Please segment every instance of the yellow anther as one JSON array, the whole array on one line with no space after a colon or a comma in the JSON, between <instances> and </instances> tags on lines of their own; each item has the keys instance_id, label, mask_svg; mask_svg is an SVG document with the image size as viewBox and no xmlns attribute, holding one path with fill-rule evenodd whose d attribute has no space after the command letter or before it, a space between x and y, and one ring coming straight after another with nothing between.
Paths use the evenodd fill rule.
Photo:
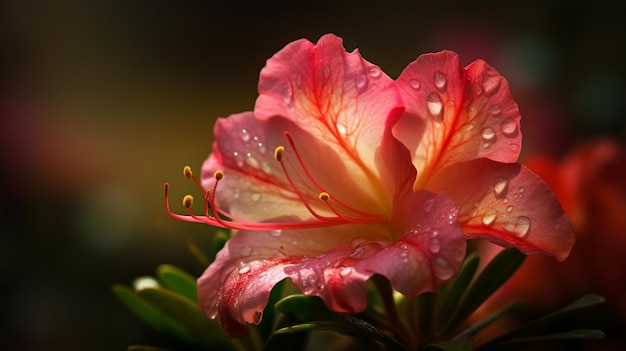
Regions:
<instances>
[{"instance_id":1,"label":"yellow anther","mask_svg":"<svg viewBox=\"0 0 626 351\"><path fill-rule=\"evenodd\" d=\"M185 195L183 199L183 204L186 208L190 208L192 206L193 202L193 196L189 195Z\"/></svg>"},{"instance_id":2,"label":"yellow anther","mask_svg":"<svg viewBox=\"0 0 626 351\"><path fill-rule=\"evenodd\" d=\"M183 173L186 178L191 179L193 177L193 173L190 166L185 166L183 170Z\"/></svg>"},{"instance_id":3,"label":"yellow anther","mask_svg":"<svg viewBox=\"0 0 626 351\"><path fill-rule=\"evenodd\" d=\"M326 192L321 192L319 195L319 199L323 201L328 201L330 198L330 194L329 194Z\"/></svg>"},{"instance_id":4,"label":"yellow anther","mask_svg":"<svg viewBox=\"0 0 626 351\"><path fill-rule=\"evenodd\" d=\"M284 147L282 146L277 146L274 152L274 156L276 160L280 162L281 161L284 154Z\"/></svg>"},{"instance_id":5,"label":"yellow anther","mask_svg":"<svg viewBox=\"0 0 626 351\"><path fill-rule=\"evenodd\" d=\"M224 177L224 175L223 171L219 170L218 170L214 172L214 178L219 181L220 180Z\"/></svg>"}]
</instances>

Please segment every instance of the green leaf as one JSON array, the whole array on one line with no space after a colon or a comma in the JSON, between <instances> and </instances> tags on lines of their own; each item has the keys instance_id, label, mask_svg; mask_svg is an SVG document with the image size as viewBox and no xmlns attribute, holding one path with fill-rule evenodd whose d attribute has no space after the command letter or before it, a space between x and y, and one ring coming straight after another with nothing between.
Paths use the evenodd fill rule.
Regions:
<instances>
[{"instance_id":1,"label":"green leaf","mask_svg":"<svg viewBox=\"0 0 626 351\"><path fill-rule=\"evenodd\" d=\"M202 313L197 305L188 299L168 290L157 288L147 288L137 292L137 296L159 309L162 313L179 324L184 327L185 335L190 335L195 343L222 350L231 350L235 347L224 334L220 326L214 321L209 319Z\"/></svg>"},{"instance_id":2,"label":"green leaf","mask_svg":"<svg viewBox=\"0 0 626 351\"><path fill-rule=\"evenodd\" d=\"M605 302L604 297L597 295L589 294L591 295L586 295L578 299L574 302L563 308L529 323L524 326L499 337L487 344L498 343L502 341L511 339L519 335L535 330L545 330L545 328L555 324L565 318Z\"/></svg>"},{"instance_id":3,"label":"green leaf","mask_svg":"<svg viewBox=\"0 0 626 351\"><path fill-rule=\"evenodd\" d=\"M188 342L195 342L195 338L190 334L182 324L171 318L167 314L163 312L148 301L139 297L136 291L123 285L117 284L112 287L114 293L126 306L146 323L158 331L166 333Z\"/></svg>"},{"instance_id":4,"label":"green leaf","mask_svg":"<svg viewBox=\"0 0 626 351\"><path fill-rule=\"evenodd\" d=\"M518 302L511 302L502 308L496 311L473 325L465 330L453 339L468 337L474 335L484 328L486 327L496 320L501 317L505 314L515 310L519 310L522 306L522 304Z\"/></svg>"},{"instance_id":5,"label":"green leaf","mask_svg":"<svg viewBox=\"0 0 626 351\"><path fill-rule=\"evenodd\" d=\"M424 346L423 351L471 351L476 343L476 339L471 337L466 337L464 338L455 339L429 344Z\"/></svg>"},{"instance_id":6,"label":"green leaf","mask_svg":"<svg viewBox=\"0 0 626 351\"><path fill-rule=\"evenodd\" d=\"M174 266L164 264L159 266L157 269L157 275L165 287L172 291L177 293L187 298L197 304L197 290L196 279L188 273Z\"/></svg>"},{"instance_id":7,"label":"green leaf","mask_svg":"<svg viewBox=\"0 0 626 351\"><path fill-rule=\"evenodd\" d=\"M300 324L296 324L285 327L280 328L275 331L275 334L285 334L301 332L306 332L316 330L324 330L333 331L341 333L354 333L354 330L344 323L327 321L317 321L315 322L309 322Z\"/></svg>"},{"instance_id":8,"label":"green leaf","mask_svg":"<svg viewBox=\"0 0 626 351\"><path fill-rule=\"evenodd\" d=\"M585 329L581 330L576 330L540 336L517 339L513 340L487 344L479 348L479 350L492 350L499 349L503 350L520 349L547 343L582 340L600 340L605 338L606 336L602 331L596 330L590 330Z\"/></svg>"},{"instance_id":9,"label":"green leaf","mask_svg":"<svg viewBox=\"0 0 626 351\"><path fill-rule=\"evenodd\" d=\"M313 296L308 296L301 294L293 294L282 299L275 304L275 308L282 313L298 321L304 322L315 321L327 321L342 322L342 319L335 313L327 309L323 302L319 297Z\"/></svg>"},{"instance_id":10,"label":"green leaf","mask_svg":"<svg viewBox=\"0 0 626 351\"><path fill-rule=\"evenodd\" d=\"M465 260L457 276L453 281L448 283L441 287L437 294L436 331L437 333L442 332L441 328L448 322L449 322L461 299L473 279L479 264L480 258L477 253L471 253ZM457 326L455 325L449 328L453 328Z\"/></svg>"},{"instance_id":11,"label":"green leaf","mask_svg":"<svg viewBox=\"0 0 626 351\"><path fill-rule=\"evenodd\" d=\"M525 259L526 256L514 248L508 248L503 250L494 257L474 281L464 295L458 307L450 320L444 329L447 331L451 330L464 321L488 298L505 282L509 279L512 274L518 269Z\"/></svg>"}]
</instances>

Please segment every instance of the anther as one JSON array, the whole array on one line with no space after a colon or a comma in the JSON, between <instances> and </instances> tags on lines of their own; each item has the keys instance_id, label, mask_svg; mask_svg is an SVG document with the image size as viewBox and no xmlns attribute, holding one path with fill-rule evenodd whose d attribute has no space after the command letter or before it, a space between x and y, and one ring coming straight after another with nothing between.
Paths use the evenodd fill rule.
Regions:
<instances>
[{"instance_id":1,"label":"anther","mask_svg":"<svg viewBox=\"0 0 626 351\"><path fill-rule=\"evenodd\" d=\"M319 195L319 199L323 201L327 201L330 200L330 194L326 192L321 192Z\"/></svg>"},{"instance_id":2,"label":"anther","mask_svg":"<svg viewBox=\"0 0 626 351\"><path fill-rule=\"evenodd\" d=\"M275 160L279 162L282 160L284 153L284 148L283 146L279 146L275 148L274 156Z\"/></svg>"},{"instance_id":3,"label":"anther","mask_svg":"<svg viewBox=\"0 0 626 351\"><path fill-rule=\"evenodd\" d=\"M218 170L214 172L214 179L216 179L218 181L222 179L223 179L224 175L223 171L219 170Z\"/></svg>"},{"instance_id":4,"label":"anther","mask_svg":"<svg viewBox=\"0 0 626 351\"><path fill-rule=\"evenodd\" d=\"M189 195L185 195L183 199L183 205L187 208L189 209L192 206L193 202L193 196Z\"/></svg>"},{"instance_id":5,"label":"anther","mask_svg":"<svg viewBox=\"0 0 626 351\"><path fill-rule=\"evenodd\" d=\"M183 169L183 173L186 178L191 179L193 177L193 173L190 166L185 166Z\"/></svg>"}]
</instances>

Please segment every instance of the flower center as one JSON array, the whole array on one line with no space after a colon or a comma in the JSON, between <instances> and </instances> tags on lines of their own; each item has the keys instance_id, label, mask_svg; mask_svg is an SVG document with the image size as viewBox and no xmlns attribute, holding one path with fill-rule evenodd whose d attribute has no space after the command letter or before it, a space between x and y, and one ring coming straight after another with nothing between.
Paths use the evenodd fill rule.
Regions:
<instances>
[{"instance_id":1,"label":"flower center","mask_svg":"<svg viewBox=\"0 0 626 351\"><path fill-rule=\"evenodd\" d=\"M298 187L288 172L284 162L285 150L284 146L275 147L274 158L280 165L288 184L313 218L296 222L255 222L236 217L219 207L216 203L216 195L220 183L225 177L223 170L215 170L213 189L205 190L188 165L182 170L185 177L192 180L204 194L204 213L200 216L192 212L193 196L187 194L183 199L183 204L187 210L187 216L174 213L170 210L168 198L169 184L164 183L164 200L166 211L173 218L185 221L205 224L228 229L264 231L298 229L324 227L346 224L383 224L389 222L389 218L360 210L333 196L312 176L296 148L295 142L289 132L284 132L286 137L293 151L292 157L296 160L298 165L307 178L319 191L317 199L323 203L312 203ZM319 206L328 208L327 215L322 215L316 210Z\"/></svg>"}]
</instances>

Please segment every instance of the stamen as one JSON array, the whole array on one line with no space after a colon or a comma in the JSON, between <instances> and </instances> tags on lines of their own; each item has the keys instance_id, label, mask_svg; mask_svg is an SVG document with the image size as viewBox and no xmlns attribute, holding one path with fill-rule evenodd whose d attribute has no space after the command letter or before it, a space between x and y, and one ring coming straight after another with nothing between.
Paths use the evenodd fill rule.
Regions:
<instances>
[{"instance_id":1,"label":"stamen","mask_svg":"<svg viewBox=\"0 0 626 351\"><path fill-rule=\"evenodd\" d=\"M183 206L187 208L191 208L191 207L193 203L193 196L189 195L185 195L183 199Z\"/></svg>"},{"instance_id":2,"label":"stamen","mask_svg":"<svg viewBox=\"0 0 626 351\"><path fill-rule=\"evenodd\" d=\"M184 221L207 224L218 227L237 230L268 231L281 229L286 230L326 227L350 223L361 223L376 224L385 223L389 220L383 216L370 214L352 207L331 196L315 179L305 165L289 132L284 132L293 150L297 163L304 174L320 192L318 197L335 216L325 216L318 214L309 201L313 201L298 188L290 176L283 159L285 155L285 146L277 146L274 153L275 160L280 163L282 170L287 181L304 206L314 218L298 222L253 222L236 217L224 210L219 208L216 202L216 196L219 183L224 179L225 175L222 170L216 170L213 175L214 180L213 189L205 190L200 182L195 176L189 166L183 167L183 175L194 182L204 195L204 212L202 217L194 214L191 208L193 204L193 196L189 195L184 196L182 202L187 211L188 215L182 215L171 212L168 199L169 191L169 183L164 183L164 203L166 211L173 218ZM346 215L333 206L332 201L358 216Z\"/></svg>"},{"instance_id":3,"label":"stamen","mask_svg":"<svg viewBox=\"0 0 626 351\"><path fill-rule=\"evenodd\" d=\"M309 180L322 192L327 193L323 187L318 183L309 171L299 153L297 149L294 141L291 135L287 130L283 133L288 140L292 148L300 166ZM375 215L355 208L349 205L337 198L333 198L333 200L346 209L360 215L368 217ZM282 153L281 156L282 159Z\"/></svg>"}]
</instances>

